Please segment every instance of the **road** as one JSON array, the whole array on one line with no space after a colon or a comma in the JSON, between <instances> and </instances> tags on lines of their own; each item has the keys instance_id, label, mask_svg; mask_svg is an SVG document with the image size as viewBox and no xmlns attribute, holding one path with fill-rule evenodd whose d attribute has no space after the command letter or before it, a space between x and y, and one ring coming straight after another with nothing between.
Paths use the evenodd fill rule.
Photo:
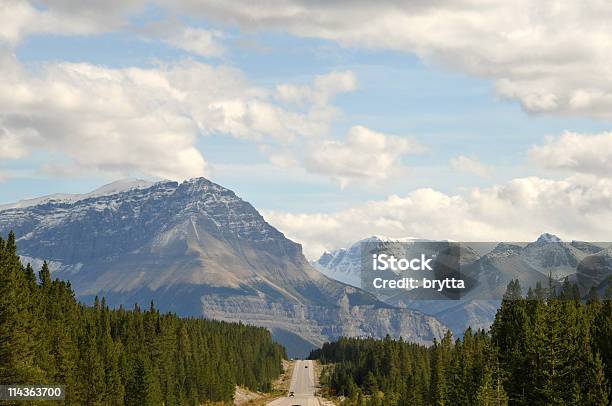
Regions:
<instances>
[{"instance_id":1,"label":"road","mask_svg":"<svg viewBox=\"0 0 612 406\"><path fill-rule=\"evenodd\" d=\"M315 390L314 365L312 361L308 360L298 360L295 364L291 380L289 392L294 392L294 397L286 397L280 398L268 404L268 406L292 406L296 405L303 406L320 406L319 400L314 395Z\"/></svg>"}]
</instances>

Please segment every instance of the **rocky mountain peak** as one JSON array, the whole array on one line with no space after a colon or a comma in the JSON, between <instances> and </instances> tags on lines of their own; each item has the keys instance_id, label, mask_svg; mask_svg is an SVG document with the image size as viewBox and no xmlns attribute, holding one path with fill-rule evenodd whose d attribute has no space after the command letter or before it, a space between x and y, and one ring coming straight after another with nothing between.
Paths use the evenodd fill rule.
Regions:
<instances>
[{"instance_id":1,"label":"rocky mountain peak","mask_svg":"<svg viewBox=\"0 0 612 406\"><path fill-rule=\"evenodd\" d=\"M325 251L317 261L315 261L316 263L321 265L324 266L328 265L334 258L334 255L328 251Z\"/></svg>"},{"instance_id":2,"label":"rocky mountain peak","mask_svg":"<svg viewBox=\"0 0 612 406\"><path fill-rule=\"evenodd\" d=\"M197 231L202 231L226 240L247 241L252 244L264 244L269 251L301 255L301 246L286 239L283 234L267 223L257 210L230 190L203 178L196 178L184 182L164 181L149 184L144 181L121 181L106 185L90 193L54 199L41 199L27 204L0 208L0 232L5 233L12 229L18 234L23 252L29 256L40 255L47 259L63 262L83 262L93 258L102 258L135 250L153 239L158 247L160 241L175 240ZM75 241L65 236L75 236Z\"/></svg>"},{"instance_id":3,"label":"rocky mountain peak","mask_svg":"<svg viewBox=\"0 0 612 406\"><path fill-rule=\"evenodd\" d=\"M238 199L234 192L215 183L203 177L197 177L199 178L194 178L184 181L178 185L177 192L187 195L196 196L204 194L221 194Z\"/></svg>"},{"instance_id":4,"label":"rocky mountain peak","mask_svg":"<svg viewBox=\"0 0 612 406\"><path fill-rule=\"evenodd\" d=\"M89 197L111 195L136 189L145 189L153 186L156 182L141 179L129 178L124 178L126 179L121 179L102 186L87 194L83 195Z\"/></svg>"},{"instance_id":5,"label":"rocky mountain peak","mask_svg":"<svg viewBox=\"0 0 612 406\"><path fill-rule=\"evenodd\" d=\"M563 242L560 238L555 235L548 233L544 233L540 235L536 241L536 243L552 243Z\"/></svg>"},{"instance_id":6,"label":"rocky mountain peak","mask_svg":"<svg viewBox=\"0 0 612 406\"><path fill-rule=\"evenodd\" d=\"M491 252L490 255L501 255L499 254L508 255L515 255L519 253L522 249L523 248L518 245L503 242L499 242L494 248Z\"/></svg>"}]
</instances>

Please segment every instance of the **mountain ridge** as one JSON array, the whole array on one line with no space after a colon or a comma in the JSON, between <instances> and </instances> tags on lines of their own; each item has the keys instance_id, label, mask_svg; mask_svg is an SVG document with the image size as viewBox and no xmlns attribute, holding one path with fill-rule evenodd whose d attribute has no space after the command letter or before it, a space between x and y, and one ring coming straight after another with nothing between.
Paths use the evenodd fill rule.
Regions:
<instances>
[{"instance_id":1,"label":"mountain ridge","mask_svg":"<svg viewBox=\"0 0 612 406\"><path fill-rule=\"evenodd\" d=\"M92 197L110 195L134 189L143 189L151 186L157 182L140 179L125 178L106 184L87 193L78 194L72 193L59 193L41 196L36 198L28 198L20 200L16 202L4 204L0 204L0 211L17 208L25 208L42 204L51 203L72 203Z\"/></svg>"},{"instance_id":2,"label":"mountain ridge","mask_svg":"<svg viewBox=\"0 0 612 406\"><path fill-rule=\"evenodd\" d=\"M606 284L605 277L612 274L612 249L582 241L563 241L558 237L549 233L543 233L535 241L514 243L500 242L492 246L488 243L468 243L462 248L468 248L469 255L461 255L461 273L464 278L473 281L474 287L458 300L426 300L430 295L420 296L421 291L402 291L392 296L379 298L392 305L417 310L434 316L452 329L456 335L461 335L469 325L473 328L488 328L492 322L497 308L509 282L516 278L520 279L525 293L529 287L534 287L538 282L547 287L550 274L558 286L566 276L573 282L577 282L582 294L586 294L591 286L595 286L602 293ZM412 237L407 239L372 236L358 241L348 247L326 252L312 264L325 275L356 287L361 287L362 243L379 243L383 252L403 252L402 241L428 241Z\"/></svg>"},{"instance_id":3,"label":"mountain ridge","mask_svg":"<svg viewBox=\"0 0 612 406\"><path fill-rule=\"evenodd\" d=\"M446 328L434 318L415 311L398 310L363 291L328 278L313 268L302 254L302 248L268 223L254 207L229 190L202 177L182 182L162 181L145 188L133 188L114 194L88 197L77 201L45 201L37 205L0 209L0 235L13 229L19 237L20 254L24 261L34 262L42 258L49 259L55 276L70 280L80 298L88 301L96 295L106 295L110 304L130 306L136 301L142 304L152 300L160 303L160 308L186 315L249 323L298 335L315 346L343 335L401 336L412 341L429 342L443 334Z\"/></svg>"}]
</instances>

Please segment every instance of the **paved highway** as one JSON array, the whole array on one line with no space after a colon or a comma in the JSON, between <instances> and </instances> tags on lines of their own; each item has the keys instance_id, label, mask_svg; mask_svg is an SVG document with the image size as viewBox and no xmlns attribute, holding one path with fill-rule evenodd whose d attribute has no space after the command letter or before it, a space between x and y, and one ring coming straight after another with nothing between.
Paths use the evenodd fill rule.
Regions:
<instances>
[{"instance_id":1,"label":"paved highway","mask_svg":"<svg viewBox=\"0 0 612 406\"><path fill-rule=\"evenodd\" d=\"M286 397L280 398L268 404L268 406L292 406L296 405L303 406L321 406L318 400L314 395L315 390L314 367L313 362L308 360L298 360L295 364L291 380L289 392ZM290 392L294 392L294 397L289 397Z\"/></svg>"}]
</instances>

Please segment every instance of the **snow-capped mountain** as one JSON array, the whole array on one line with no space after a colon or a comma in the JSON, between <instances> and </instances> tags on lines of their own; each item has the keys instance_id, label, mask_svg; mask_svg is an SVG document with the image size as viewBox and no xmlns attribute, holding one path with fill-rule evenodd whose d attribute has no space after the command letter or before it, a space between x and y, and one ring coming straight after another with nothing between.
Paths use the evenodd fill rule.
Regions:
<instances>
[{"instance_id":1,"label":"snow-capped mountain","mask_svg":"<svg viewBox=\"0 0 612 406\"><path fill-rule=\"evenodd\" d=\"M228 189L202 178L181 182L163 181L152 184L123 182L109 185L85 195L57 195L0 208L0 236L12 230L16 233L22 260L39 264L42 259L50 261L53 276L70 280L80 298L90 300L96 295L105 295L109 304L131 306L136 302L145 305L153 299L159 308L188 316L203 316L222 320L241 321L270 328L280 340L291 344L290 352L302 356L308 348L342 336L401 336L408 340L427 342L442 335L446 328L434 318L418 312L393 308L361 290L326 277L312 267L302 254L302 248L265 221L255 208Z\"/></svg>"},{"instance_id":2,"label":"snow-capped mountain","mask_svg":"<svg viewBox=\"0 0 612 406\"><path fill-rule=\"evenodd\" d=\"M547 274L550 273L553 278L558 280L575 273L578 265L581 261L589 255L599 252L603 248L586 242L563 242L556 236L549 234L543 234L534 242L527 245L522 249L521 254L529 264L540 271Z\"/></svg>"},{"instance_id":3,"label":"snow-capped mountain","mask_svg":"<svg viewBox=\"0 0 612 406\"><path fill-rule=\"evenodd\" d=\"M554 283L558 285L566 277L578 282L582 294L586 294L592 286L603 292L608 276L612 275L612 261L609 254L612 249L586 242L576 241L564 242L555 235L544 233L536 241L529 243L499 243L490 248L491 243L473 243L469 246L462 245L463 252L460 259L462 276L471 281L472 286L468 293L460 300L425 300L419 296L419 291L403 291L391 297L379 297L391 305L415 309L433 315L447 325L457 334L461 334L470 325L474 328L487 328L493 320L497 308L510 280L519 278L526 294L527 287L533 287L539 282L544 286L548 285L549 275L553 277ZM361 286L362 248L368 242L381 243L385 250L401 250L400 242L428 241L416 238L392 238L375 236L358 241L349 248L324 253L313 265L324 274L337 280L359 287Z\"/></svg>"},{"instance_id":4,"label":"snow-capped mountain","mask_svg":"<svg viewBox=\"0 0 612 406\"><path fill-rule=\"evenodd\" d=\"M375 243L385 243L391 246L398 243L406 243L418 241L427 241L421 239L409 237L399 238L395 238L378 235L374 235L358 241L347 248L342 248L324 253L318 260L311 263L323 274L331 278L356 287L361 287L361 266L362 256L361 249L364 244Z\"/></svg>"},{"instance_id":5,"label":"snow-capped mountain","mask_svg":"<svg viewBox=\"0 0 612 406\"><path fill-rule=\"evenodd\" d=\"M508 283L510 277L530 277L524 281L529 282L548 277L550 273L555 280L561 280L565 277L576 272L579 263L588 256L602 251L603 247L591 243L579 241L564 242L556 236L545 232L536 241L529 243L499 243L481 256L472 250L468 263L464 263L465 269L480 275L479 269L494 268L505 275L502 280ZM332 278L357 287L361 287L361 250L365 243L381 243L386 250L393 249L394 245L399 246L406 242L424 242L428 240L411 237L403 238L394 238L382 236L372 236L358 241L349 247L326 252L317 260L311 263L321 272ZM479 252L487 250L486 243L469 243L477 247ZM500 284L497 277L495 284ZM471 263L475 264L471 267L467 267ZM464 254L462 260L467 259ZM500 287L505 290L505 285Z\"/></svg>"},{"instance_id":6,"label":"snow-capped mountain","mask_svg":"<svg viewBox=\"0 0 612 406\"><path fill-rule=\"evenodd\" d=\"M83 194L55 194L34 198L22 200L15 203L0 205L0 211L15 208L23 208L50 203L74 203L88 198L111 195L135 189L145 189L152 186L155 182L139 179L122 179L103 186L91 192Z\"/></svg>"},{"instance_id":7,"label":"snow-capped mountain","mask_svg":"<svg viewBox=\"0 0 612 406\"><path fill-rule=\"evenodd\" d=\"M575 241L565 242L552 234L543 234L536 241L526 244L516 244L500 243L492 250L484 255L476 261L461 268L463 273L478 281L478 289L474 290L472 296L482 298L501 298L508 283L513 279L518 279L525 290L529 287L533 287L539 282L544 286L548 285L549 276L553 278L553 282L559 283L566 277L575 276L579 272L580 266L586 258L600 251L604 248L591 243Z\"/></svg>"}]
</instances>

